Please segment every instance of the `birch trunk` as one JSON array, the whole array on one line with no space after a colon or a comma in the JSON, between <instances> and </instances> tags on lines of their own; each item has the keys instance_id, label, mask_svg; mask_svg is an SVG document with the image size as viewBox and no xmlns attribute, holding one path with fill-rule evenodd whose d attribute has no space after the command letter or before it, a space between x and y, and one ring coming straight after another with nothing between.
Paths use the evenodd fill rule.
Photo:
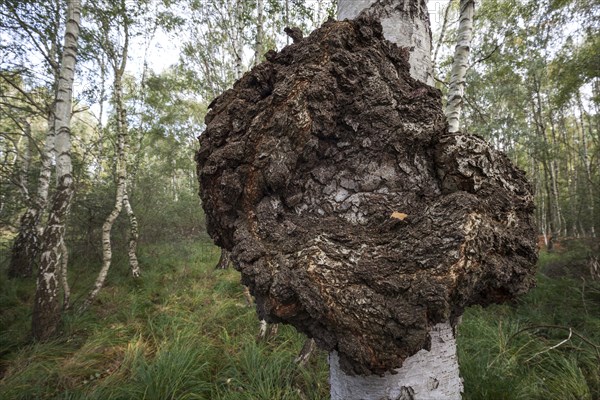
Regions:
<instances>
[{"instance_id":1,"label":"birch trunk","mask_svg":"<svg viewBox=\"0 0 600 400\"><path fill-rule=\"evenodd\" d=\"M243 34L244 26L243 15L244 9L243 4L243 0L237 0L235 6L235 11L233 15L235 16L234 27L235 32L233 34L233 50L235 62L235 80L239 79L243 73Z\"/></svg>"},{"instance_id":2,"label":"birch trunk","mask_svg":"<svg viewBox=\"0 0 600 400\"><path fill-rule=\"evenodd\" d=\"M137 259L137 246L139 234L138 228L138 224L137 219L134 213L127 194L126 192L123 199L124 206L129 219L130 227L130 232L128 252L129 263L132 276L137 279L141 274L139 263Z\"/></svg>"},{"instance_id":3,"label":"birch trunk","mask_svg":"<svg viewBox=\"0 0 600 400\"><path fill-rule=\"evenodd\" d=\"M339 20L356 18L362 12L379 18L383 28L384 35L386 39L410 50L410 56L411 76L414 78L433 86L432 62L431 55L432 45L428 11L425 0L386 0L382 1L372 0L339 0L337 10Z\"/></svg>"},{"instance_id":4,"label":"birch trunk","mask_svg":"<svg viewBox=\"0 0 600 400\"><path fill-rule=\"evenodd\" d=\"M463 100L465 81L465 77L468 65L473 28L474 0L460 0L460 12L457 42L455 49L453 64L448 95L448 99L445 112L449 126L449 132L454 133L459 131L460 123L460 117Z\"/></svg>"},{"instance_id":5,"label":"birch trunk","mask_svg":"<svg viewBox=\"0 0 600 400\"><path fill-rule=\"evenodd\" d=\"M103 260L102 266L92 289L80 309L80 313L88 308L95 299L104 285L109 270L112 262L112 255L111 234L114 223L120 214L127 198L127 203L130 207L127 195L127 139L126 112L123 103L123 93L122 80L127 60L129 35L128 30L128 23L125 17L123 26L124 30L124 41L122 54L118 55L114 54L111 61L114 71L113 101L116 107L117 159L116 173L117 177L117 184L114 207L103 223L102 234ZM132 274L139 273L139 269L135 255L135 249L137 245L137 221L133 215L135 223L135 233L130 236L129 250L134 249L135 265L131 264L132 258L130 258ZM125 12L125 5L122 1L122 12ZM130 221L133 214L131 209ZM131 240L134 240L133 246Z\"/></svg>"},{"instance_id":6,"label":"birch trunk","mask_svg":"<svg viewBox=\"0 0 600 400\"><path fill-rule=\"evenodd\" d=\"M221 248L221 252L219 260L216 266L215 265L215 269L227 269L229 266L231 260L229 251L223 248Z\"/></svg>"},{"instance_id":7,"label":"birch trunk","mask_svg":"<svg viewBox=\"0 0 600 400\"><path fill-rule=\"evenodd\" d=\"M344 373L340 367L337 352L332 352L329 356L331 392L331 400L383 400L400 399L404 400L421 399L461 399L462 383L460 378L453 330L448 324L439 324L430 329L431 347L430 351L422 350L404 361L403 367L395 370L395 374L387 373L384 377L374 376L351 376ZM454 344L449 347L448 343Z\"/></svg>"},{"instance_id":8,"label":"birch trunk","mask_svg":"<svg viewBox=\"0 0 600 400\"><path fill-rule=\"evenodd\" d=\"M39 255L41 236L40 220L47 207L49 187L52 170L52 160L54 156L54 150L56 134L55 129L55 114L60 72L60 66L56 59L58 43L58 38L54 37L47 58L53 73L53 90L54 98L48 109L47 128L44 147L41 151L41 166L36 195L28 205L27 209L20 219L19 231L11 250L11 259L8 272L9 278L32 276ZM60 19L58 14L55 21L58 25ZM57 4L57 14L60 9Z\"/></svg>"},{"instance_id":9,"label":"birch trunk","mask_svg":"<svg viewBox=\"0 0 600 400\"><path fill-rule=\"evenodd\" d=\"M32 276L39 252L40 246L40 237L39 226L42 215L47 206L50 180L52 172L52 158L54 153L55 139L55 126L54 109L56 106L56 101L54 101L48 116L48 124L44 147L41 151L41 168L38 180L38 186L36 194L29 204L27 209L20 219L19 232L13 244L11 251L11 258L8 271L8 276L12 278Z\"/></svg>"},{"instance_id":10,"label":"birch trunk","mask_svg":"<svg viewBox=\"0 0 600 400\"><path fill-rule=\"evenodd\" d=\"M60 245L61 257L60 274L63 291L63 310L66 310L70 308L70 295L71 297L70 287L68 281L68 249L63 238Z\"/></svg>"},{"instance_id":11,"label":"birch trunk","mask_svg":"<svg viewBox=\"0 0 600 400\"><path fill-rule=\"evenodd\" d=\"M61 63L55 111L55 125L56 139L55 144L56 154L57 190L54 196L47 225L44 231L41 252L40 266L38 271L36 293L33 311L32 326L32 332L34 339L41 340L47 339L56 331L60 318L60 310L58 298L58 275L62 253L60 247L64 239L65 221L68 214L73 193L73 186L71 156L70 124L72 111L72 92L77 54L80 23L81 4L79 0L73 0L68 3L68 14L64 40L64 46Z\"/></svg>"},{"instance_id":12,"label":"birch trunk","mask_svg":"<svg viewBox=\"0 0 600 400\"><path fill-rule=\"evenodd\" d=\"M257 0L256 6L257 8L256 34L254 64L256 65L260 63L263 52L264 52L263 47L264 38L263 23L263 11L264 7L263 0Z\"/></svg>"},{"instance_id":13,"label":"birch trunk","mask_svg":"<svg viewBox=\"0 0 600 400\"><path fill-rule=\"evenodd\" d=\"M550 144L546 133L547 129L546 121L543 114L543 106L540 92L541 90L541 84L534 73L532 80L533 87L532 88L530 101L535 127L536 133L543 143L540 159L543 168L544 178L543 180L546 192L547 200L547 222L549 233L548 246L548 251L551 251L553 247L553 242L557 237L561 229L561 224L562 218L559 200L557 179L555 171L555 165L550 152Z\"/></svg>"},{"instance_id":14,"label":"birch trunk","mask_svg":"<svg viewBox=\"0 0 600 400\"><path fill-rule=\"evenodd\" d=\"M459 375L459 370L454 329L448 321L430 328L432 347L430 351L422 350L405 361L402 367L384 377L374 376L352 376L347 374L340 368L337 353L332 351L329 358L330 370L331 400L427 399L459 399L463 390L462 380ZM363 12L379 17L383 27L384 36L389 40L410 49L410 71L412 77L433 86L431 54L431 34L428 11L425 0L384 1L366 0L339 0L338 5L338 19L355 18Z\"/></svg>"}]
</instances>

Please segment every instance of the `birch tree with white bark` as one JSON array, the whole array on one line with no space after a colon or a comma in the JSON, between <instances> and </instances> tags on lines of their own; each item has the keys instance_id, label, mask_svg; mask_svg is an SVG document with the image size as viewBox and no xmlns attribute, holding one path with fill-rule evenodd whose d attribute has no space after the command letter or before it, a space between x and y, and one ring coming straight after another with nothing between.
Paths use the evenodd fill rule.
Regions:
<instances>
[{"instance_id":1,"label":"birch tree with white bark","mask_svg":"<svg viewBox=\"0 0 600 400\"><path fill-rule=\"evenodd\" d=\"M469 65L469 58L470 50L473 34L473 20L475 5L474 0L460 0L460 12L458 30L450 81L445 112L449 125L449 132L454 133L459 131L461 110L463 101L465 82L465 78Z\"/></svg>"},{"instance_id":2,"label":"birch tree with white bark","mask_svg":"<svg viewBox=\"0 0 600 400\"><path fill-rule=\"evenodd\" d=\"M455 328L449 321L432 326L429 333L431 340L431 347L429 351L424 349L404 361L402 367L384 376L368 376L348 375L340 368L338 354L334 351L329 356L331 393L331 400L341 400L418 399L460 399L463 387L459 372L455 333ZM339 0L338 5L338 19L352 19L363 13L375 16L380 18L385 38L399 45L410 49L410 71L412 77L429 85L433 84L431 52L432 48L430 24L426 0L389 1L381 2L373 0Z\"/></svg>"},{"instance_id":3,"label":"birch tree with white bark","mask_svg":"<svg viewBox=\"0 0 600 400\"><path fill-rule=\"evenodd\" d=\"M60 4L54 1L39 5L34 5L7 0L0 8L0 15L3 21L0 25L4 34L12 40L6 40L6 56L3 60L3 65L18 71L22 71L27 75L45 73L47 79L50 83L47 96L36 93L29 93L10 74L2 73L0 77L10 87L20 93L26 103L36 114L43 115L47 120L47 126L44 145L39 148L41 163L36 190L28 196L26 209L20 219L18 234L12 245L8 274L10 278L31 276L37 261L41 244L41 236L43 228L40 224L47 207L55 142L55 113L61 61L59 57L61 44L58 33L62 25L60 19ZM33 54L42 60L42 65L36 67L27 57ZM39 68L34 73L33 68Z\"/></svg>"},{"instance_id":4,"label":"birch tree with white bark","mask_svg":"<svg viewBox=\"0 0 600 400\"><path fill-rule=\"evenodd\" d=\"M61 267L62 246L64 242L65 221L69 213L73 192L73 182L71 156L71 135L70 126L72 111L72 93L77 59L81 12L81 1L73 0L68 3L67 18L57 92L57 96L54 109L54 122L57 185L56 191L52 200L49 218L42 237L41 256L37 279L32 321L32 331L34 339L43 340L54 334L60 321L61 313L58 296L59 278Z\"/></svg>"},{"instance_id":5,"label":"birch tree with white bark","mask_svg":"<svg viewBox=\"0 0 600 400\"><path fill-rule=\"evenodd\" d=\"M112 263L112 250L111 235L113 226L124 206L129 219L130 227L128 253L129 262L132 275L135 279L140 276L140 271L136 253L138 234L138 226L136 218L129 200L128 186L129 131L124 96L123 80L129 52L131 19L125 1L121 0L109 13L99 8L97 12L99 30L97 38L101 48L105 52L113 73L113 81L112 100L114 108L116 143L115 149L116 155L116 186L115 199L113 208L105 220L102 227L102 265L93 287L80 309L82 311L88 308L103 287ZM113 29L116 30L116 41L113 35Z\"/></svg>"}]
</instances>

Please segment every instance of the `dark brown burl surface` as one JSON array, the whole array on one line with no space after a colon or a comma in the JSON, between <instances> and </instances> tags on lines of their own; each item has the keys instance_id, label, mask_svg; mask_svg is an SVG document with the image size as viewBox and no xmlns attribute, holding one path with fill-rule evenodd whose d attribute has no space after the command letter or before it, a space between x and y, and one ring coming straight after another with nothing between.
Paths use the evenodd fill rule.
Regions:
<instances>
[{"instance_id":1,"label":"dark brown burl surface","mask_svg":"<svg viewBox=\"0 0 600 400\"><path fill-rule=\"evenodd\" d=\"M234 263L257 300L258 313L269 321L288 323L314 338L323 349L339 351L342 368L349 373L381 373L401 365L405 358L428 346L428 327L456 317L470 304L486 304L508 300L532 287L536 250L531 189L522 172L477 136L447 134L439 91L410 78L406 52L383 39L379 22L365 20L332 22L279 52L267 53L268 61L257 66L211 104L197 157L200 186L209 232L217 244L231 251Z\"/></svg>"}]
</instances>

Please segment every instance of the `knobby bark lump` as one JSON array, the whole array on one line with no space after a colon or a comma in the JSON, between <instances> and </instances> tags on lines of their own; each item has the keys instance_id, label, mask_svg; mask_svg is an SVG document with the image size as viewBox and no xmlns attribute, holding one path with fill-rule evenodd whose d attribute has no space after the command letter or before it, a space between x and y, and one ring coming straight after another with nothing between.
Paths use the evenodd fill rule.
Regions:
<instances>
[{"instance_id":1,"label":"knobby bark lump","mask_svg":"<svg viewBox=\"0 0 600 400\"><path fill-rule=\"evenodd\" d=\"M327 22L318 30L278 52L268 52L267 61L252 69L211 104L196 158L201 195L209 232L216 244L231 251L234 263L256 299L259 316L270 322L289 323L316 340L322 349L337 350L343 370L352 374L380 374L400 366L405 358L428 346L428 327L459 316L467 305L507 301L534 286L534 265L537 259L531 188L522 172L478 137L462 134L448 134L439 91L409 77L408 51L384 40L379 22L368 17L353 21Z\"/></svg>"}]
</instances>

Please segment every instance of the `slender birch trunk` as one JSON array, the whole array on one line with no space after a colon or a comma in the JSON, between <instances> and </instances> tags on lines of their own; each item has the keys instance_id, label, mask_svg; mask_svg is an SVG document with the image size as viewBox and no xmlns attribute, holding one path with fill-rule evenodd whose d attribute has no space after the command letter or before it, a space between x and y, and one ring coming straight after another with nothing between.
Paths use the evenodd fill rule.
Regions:
<instances>
[{"instance_id":1,"label":"slender birch trunk","mask_svg":"<svg viewBox=\"0 0 600 400\"><path fill-rule=\"evenodd\" d=\"M460 123L460 118L463 100L465 84L465 78L468 66L473 30L474 0L461 0L457 42L455 50L446 107L445 112L449 126L449 132L453 133L459 131Z\"/></svg>"},{"instance_id":2,"label":"slender birch trunk","mask_svg":"<svg viewBox=\"0 0 600 400\"><path fill-rule=\"evenodd\" d=\"M72 110L72 92L75 69L77 59L81 6L80 0L71 0L68 4L68 13L60 71L55 110L55 129L56 135L55 146L56 154L57 190L54 196L47 225L44 231L41 252L40 266L38 271L36 292L32 320L32 332L34 339L41 340L47 339L56 331L61 315L58 298L58 276L62 253L60 247L64 239L65 221L69 212L73 191L73 183L71 157L70 125Z\"/></svg>"},{"instance_id":3,"label":"slender birch trunk","mask_svg":"<svg viewBox=\"0 0 600 400\"><path fill-rule=\"evenodd\" d=\"M63 238L60 245L61 256L60 271L60 275L63 292L63 310L66 310L70 308L70 295L71 297L70 287L68 281L68 261L69 257L68 253L68 249Z\"/></svg>"},{"instance_id":4,"label":"slender birch trunk","mask_svg":"<svg viewBox=\"0 0 600 400\"><path fill-rule=\"evenodd\" d=\"M244 0L237 0L235 4L235 10L233 14L235 17L234 23L233 42L232 40L233 47L233 51L235 63L235 80L239 79L243 74L243 37L244 23L243 19L244 7Z\"/></svg>"},{"instance_id":5,"label":"slender birch trunk","mask_svg":"<svg viewBox=\"0 0 600 400\"><path fill-rule=\"evenodd\" d=\"M215 269L226 269L228 268L231 261L231 259L230 252L223 248L221 248L221 251L219 260L216 266L215 265Z\"/></svg>"},{"instance_id":6,"label":"slender birch trunk","mask_svg":"<svg viewBox=\"0 0 600 400\"><path fill-rule=\"evenodd\" d=\"M548 223L550 231L550 236L548 250L552 250L553 240L557 238L561 229L562 214L560 206L555 161L551 158L550 146L546 132L547 128L543 113L543 106L540 91L541 90L539 81L534 75L533 80L533 89L531 101L532 113L534 118L535 128L537 134L543 142L543 148L541 157L541 161L544 169L546 190L548 199Z\"/></svg>"},{"instance_id":7,"label":"slender birch trunk","mask_svg":"<svg viewBox=\"0 0 600 400\"><path fill-rule=\"evenodd\" d=\"M463 390L462 380L459 375L459 370L454 329L448 321L429 328L432 346L431 351L423 350L405 360L403 366L383 377L375 376L349 376L340 368L337 353L332 351L329 358L331 393L331 400L351 400L410 399L459 399ZM411 77L432 85L431 36L426 0L411 0L384 2L373 0L339 0L338 5L338 19L353 18L364 12L380 18L382 23L384 36L389 40L411 49L410 61Z\"/></svg>"},{"instance_id":8,"label":"slender birch trunk","mask_svg":"<svg viewBox=\"0 0 600 400\"><path fill-rule=\"evenodd\" d=\"M24 277L31 277L34 271L40 250L42 230L40 226L41 218L47 207L50 181L52 173L52 160L54 156L56 134L55 127L55 115L58 86L60 82L60 64L56 61L58 42L53 39L47 58L53 73L53 102L48 106L47 119L47 127L44 146L41 150L41 166L36 195L32 198L20 220L19 232L11 249L11 259L8 271L9 278ZM58 27L60 21L59 12L60 8L57 2L55 21Z\"/></svg>"},{"instance_id":9,"label":"slender birch trunk","mask_svg":"<svg viewBox=\"0 0 600 400\"><path fill-rule=\"evenodd\" d=\"M129 22L125 15L123 21L124 39L122 47L122 53L118 55L113 53L111 61L114 74L113 100L116 110L116 131L117 137L116 150L117 158L116 167L117 185L113 209L103 223L102 232L103 261L101 269L91 290L79 311L83 312L91 305L104 285L107 276L112 262L112 248L111 239L112 227L124 207L129 218L130 226L130 233L128 253L130 267L133 277L141 276L136 254L138 234L138 226L136 217L129 201L127 185L128 135L127 117L123 98L123 86L122 81L128 56L129 34ZM120 1L121 12L126 13L125 1Z\"/></svg>"},{"instance_id":10,"label":"slender birch trunk","mask_svg":"<svg viewBox=\"0 0 600 400\"><path fill-rule=\"evenodd\" d=\"M130 227L128 253L129 262L131 273L134 278L138 278L141 274L139 263L137 259L137 246L139 234L138 228L138 224L137 219L134 213L127 194L126 192L123 198L123 203L127 214L129 219Z\"/></svg>"},{"instance_id":11,"label":"slender birch trunk","mask_svg":"<svg viewBox=\"0 0 600 400\"><path fill-rule=\"evenodd\" d=\"M256 0L257 14L256 27L255 50L254 61L254 65L259 64L264 51L263 48L264 37L263 22L264 24L263 17L263 13L264 7L263 0Z\"/></svg>"},{"instance_id":12,"label":"slender birch trunk","mask_svg":"<svg viewBox=\"0 0 600 400\"><path fill-rule=\"evenodd\" d=\"M52 173L52 160L54 152L55 140L55 126L54 110L56 106L56 99L51 106L51 110L48 115L48 124L44 146L41 152L41 168L38 180L38 186L36 194L30 201L27 209L21 217L19 228L19 232L13 244L11 251L11 258L8 270L8 276L12 278L32 276L39 252L40 246L41 234L39 226L42 215L47 206L50 181Z\"/></svg>"}]
</instances>

